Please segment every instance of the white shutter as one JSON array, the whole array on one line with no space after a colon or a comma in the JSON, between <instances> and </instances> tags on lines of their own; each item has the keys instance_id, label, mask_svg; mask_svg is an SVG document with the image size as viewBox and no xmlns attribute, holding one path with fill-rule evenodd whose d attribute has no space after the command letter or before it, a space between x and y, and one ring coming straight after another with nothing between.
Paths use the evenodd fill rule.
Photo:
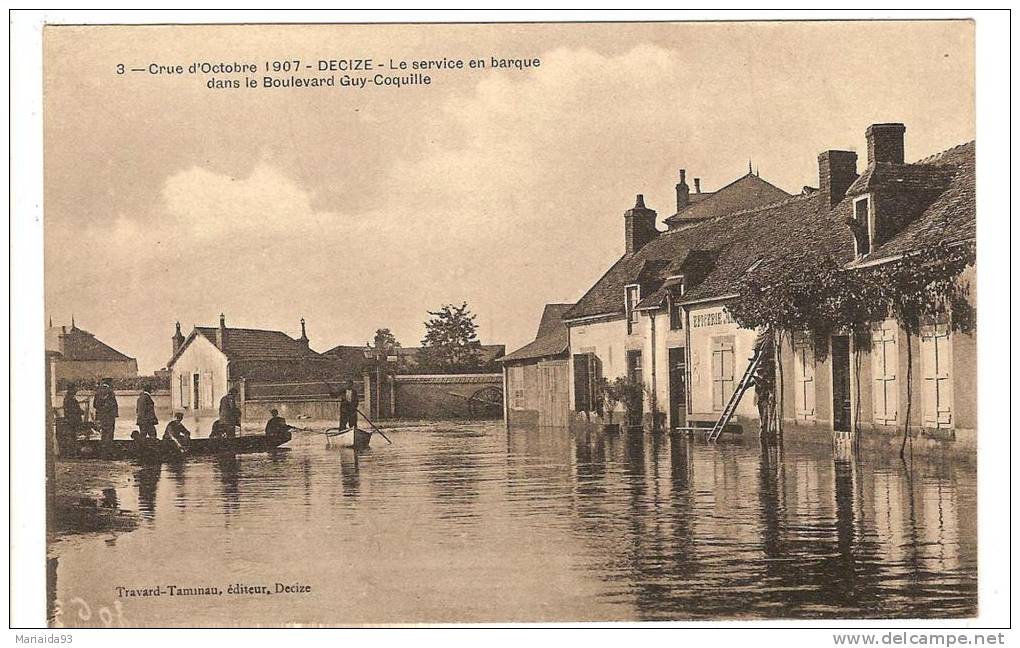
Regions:
<instances>
[{"instance_id":1,"label":"white shutter","mask_svg":"<svg viewBox=\"0 0 1020 648\"><path fill-rule=\"evenodd\" d=\"M214 399L214 393L213 376L212 372L203 372L201 378L201 388L203 396L203 401L211 408L216 408L216 403Z\"/></svg>"},{"instance_id":2,"label":"white shutter","mask_svg":"<svg viewBox=\"0 0 1020 648\"><path fill-rule=\"evenodd\" d=\"M935 324L923 328L921 332L921 365L923 376L922 400L923 406L923 422L926 427L948 427L952 425L952 393L950 333L946 324Z\"/></svg>"},{"instance_id":3,"label":"white shutter","mask_svg":"<svg viewBox=\"0 0 1020 648\"><path fill-rule=\"evenodd\" d=\"M872 364L874 417L876 423L895 423L898 413L898 389L897 376L898 358L896 321L887 321L875 326L873 330Z\"/></svg>"},{"instance_id":4,"label":"white shutter","mask_svg":"<svg viewBox=\"0 0 1020 648\"><path fill-rule=\"evenodd\" d=\"M796 411L798 418L807 419L814 417L816 400L815 395L815 362L813 341L809 334L797 334L794 339L796 375L796 389L795 399Z\"/></svg>"}]
</instances>

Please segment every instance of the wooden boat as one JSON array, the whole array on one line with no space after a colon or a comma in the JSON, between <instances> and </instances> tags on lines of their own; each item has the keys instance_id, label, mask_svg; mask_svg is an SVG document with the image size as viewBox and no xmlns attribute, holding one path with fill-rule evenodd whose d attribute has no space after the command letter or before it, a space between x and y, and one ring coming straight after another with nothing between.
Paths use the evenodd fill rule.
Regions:
<instances>
[{"instance_id":1,"label":"wooden boat","mask_svg":"<svg viewBox=\"0 0 1020 648\"><path fill-rule=\"evenodd\" d=\"M107 446L99 439L78 440L70 447L60 447L61 457L69 457L104 459L131 459L146 463L170 463L182 461L191 456L230 455L245 454L265 452L274 449L291 440L292 433L288 430L282 433L267 435L245 435L234 437L212 438L194 438L189 441L184 452L174 442L149 438L139 439L115 439Z\"/></svg>"},{"instance_id":2,"label":"wooden boat","mask_svg":"<svg viewBox=\"0 0 1020 648\"><path fill-rule=\"evenodd\" d=\"M325 435L327 439L327 443L341 447L352 447L359 450L367 449L370 444L373 431L365 430L359 428L340 430L336 428L332 428L325 431Z\"/></svg>"}]
</instances>

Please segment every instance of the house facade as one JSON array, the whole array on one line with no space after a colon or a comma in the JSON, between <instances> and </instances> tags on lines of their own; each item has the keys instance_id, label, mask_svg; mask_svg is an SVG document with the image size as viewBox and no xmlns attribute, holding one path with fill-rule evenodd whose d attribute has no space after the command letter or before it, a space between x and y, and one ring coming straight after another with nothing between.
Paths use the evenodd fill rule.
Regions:
<instances>
[{"instance_id":1,"label":"house facade","mask_svg":"<svg viewBox=\"0 0 1020 648\"><path fill-rule=\"evenodd\" d=\"M52 377L55 385L81 381L94 383L104 378L133 378L138 376L137 361L96 338L93 333L77 327L72 317L71 327L49 325L46 335L46 350L51 360L54 374Z\"/></svg>"},{"instance_id":2,"label":"house facade","mask_svg":"<svg viewBox=\"0 0 1020 648\"><path fill-rule=\"evenodd\" d=\"M868 156L860 173L855 151L824 151L818 157L818 185L791 196L778 190L745 192L743 203L722 190L692 203L678 184L678 213L666 219L667 231L656 228L656 214L639 198L624 217L626 252L564 317L568 329L571 422L585 426L598 408L592 387L600 377L630 376L645 385L643 424L682 429L712 427L747 370L758 331L740 328L728 310L742 278L769 264L804 264L803 273L813 272L805 253L827 255L849 270L891 263L934 245L972 245L975 239L974 178L974 142L963 144L913 163L903 161L904 125L876 123L865 132ZM910 442L925 446L972 448L976 442L976 341L973 334L954 332L946 320L926 322L918 335L907 336L900 323L892 319L865 323L870 333L867 341L839 331L822 339L813 331L788 332L780 349L777 376L782 380L781 403L785 434L826 442L857 429L865 439L888 445L900 443L907 415L907 375L911 376ZM756 435L759 425L753 387L745 393L732 418L734 430ZM729 187L765 183L749 174ZM970 266L961 280L973 284L974 268Z\"/></svg>"},{"instance_id":3,"label":"house facade","mask_svg":"<svg viewBox=\"0 0 1020 648\"><path fill-rule=\"evenodd\" d=\"M220 399L233 387L237 387L246 419L263 419L271 407L276 407L286 415L309 414L327 418L335 416L335 400L330 393L348 376L336 358L311 350L302 319L300 338L293 338L280 331L226 327L225 317L221 315L218 327L196 327L185 338L178 322L173 339L173 353L167 367L170 372L171 404L173 409L194 417L208 417L217 415Z\"/></svg>"},{"instance_id":4,"label":"house facade","mask_svg":"<svg viewBox=\"0 0 1020 648\"><path fill-rule=\"evenodd\" d=\"M501 358L503 370L504 417L508 426L567 428L569 424L570 379L567 329L561 317L573 304L546 304L535 339L523 347Z\"/></svg>"}]
</instances>

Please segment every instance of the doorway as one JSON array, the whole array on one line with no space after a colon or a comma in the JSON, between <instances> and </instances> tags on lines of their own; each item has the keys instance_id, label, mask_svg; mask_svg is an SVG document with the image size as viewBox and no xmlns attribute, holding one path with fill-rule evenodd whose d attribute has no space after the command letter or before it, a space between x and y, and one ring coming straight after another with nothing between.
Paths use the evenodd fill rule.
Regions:
<instances>
[{"instance_id":1,"label":"doorway","mask_svg":"<svg viewBox=\"0 0 1020 648\"><path fill-rule=\"evenodd\" d=\"M843 335L839 335L831 337L832 386L833 408L833 431L846 432L851 431L852 419L851 386L850 353L849 336Z\"/></svg>"},{"instance_id":2,"label":"doorway","mask_svg":"<svg viewBox=\"0 0 1020 648\"><path fill-rule=\"evenodd\" d=\"M670 427L674 429L684 427L686 422L686 348L671 348L668 350L669 386Z\"/></svg>"}]
</instances>

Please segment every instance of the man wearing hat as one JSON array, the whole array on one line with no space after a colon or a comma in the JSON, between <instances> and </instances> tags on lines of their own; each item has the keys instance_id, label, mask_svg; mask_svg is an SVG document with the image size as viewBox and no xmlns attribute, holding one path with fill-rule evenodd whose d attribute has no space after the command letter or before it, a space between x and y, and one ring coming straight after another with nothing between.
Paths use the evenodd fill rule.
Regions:
<instances>
[{"instance_id":1,"label":"man wearing hat","mask_svg":"<svg viewBox=\"0 0 1020 648\"><path fill-rule=\"evenodd\" d=\"M145 383L136 403L136 423L140 432L142 437L157 438L157 433L156 426L158 422L155 412L154 402L151 396L151 386Z\"/></svg>"},{"instance_id":2,"label":"man wearing hat","mask_svg":"<svg viewBox=\"0 0 1020 648\"><path fill-rule=\"evenodd\" d=\"M265 428L265 433L267 436L282 435L295 428L287 424L286 420L283 417L279 416L279 411L274 408L270 410L271 417L268 421Z\"/></svg>"},{"instance_id":3,"label":"man wearing hat","mask_svg":"<svg viewBox=\"0 0 1020 648\"><path fill-rule=\"evenodd\" d=\"M235 387L231 387L228 392L220 399L218 412L220 424L224 427L225 436L231 437L235 436L240 425L241 411L238 405L238 389Z\"/></svg>"},{"instance_id":4,"label":"man wearing hat","mask_svg":"<svg viewBox=\"0 0 1020 648\"><path fill-rule=\"evenodd\" d=\"M344 388L340 395L340 424L341 428L356 428L358 420L358 413L359 395L352 380L347 380Z\"/></svg>"},{"instance_id":5,"label":"man wearing hat","mask_svg":"<svg viewBox=\"0 0 1020 648\"><path fill-rule=\"evenodd\" d=\"M104 445L108 445L113 441L116 420L119 414L118 404L112 386L112 378L103 378L93 397L93 405L97 422L100 429L101 439Z\"/></svg>"}]
</instances>

